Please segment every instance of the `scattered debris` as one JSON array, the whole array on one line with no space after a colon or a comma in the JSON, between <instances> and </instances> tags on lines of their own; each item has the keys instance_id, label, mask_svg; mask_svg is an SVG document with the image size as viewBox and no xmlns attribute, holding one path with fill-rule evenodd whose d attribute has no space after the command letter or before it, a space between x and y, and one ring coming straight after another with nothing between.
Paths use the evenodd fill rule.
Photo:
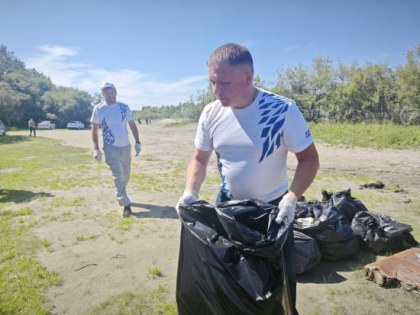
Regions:
<instances>
[{"instance_id":1,"label":"scattered debris","mask_svg":"<svg viewBox=\"0 0 420 315\"><path fill-rule=\"evenodd\" d=\"M402 201L405 203L410 203L411 201L411 199L409 198L405 199Z\"/></svg>"},{"instance_id":2,"label":"scattered debris","mask_svg":"<svg viewBox=\"0 0 420 315\"><path fill-rule=\"evenodd\" d=\"M88 264L81 267L73 271L75 271L76 272L80 270L89 266L95 266L98 264L94 263L90 263L92 264Z\"/></svg>"},{"instance_id":3,"label":"scattered debris","mask_svg":"<svg viewBox=\"0 0 420 315\"><path fill-rule=\"evenodd\" d=\"M366 276L369 280L374 281L381 286L386 287L393 286L400 283L407 289L411 290L418 295L420 295L420 246L417 246L394 255L383 259L365 266Z\"/></svg>"},{"instance_id":4,"label":"scattered debris","mask_svg":"<svg viewBox=\"0 0 420 315\"><path fill-rule=\"evenodd\" d=\"M380 182L372 182L370 183L366 183L359 186L361 190L362 189L366 188L371 189L383 189L385 186L386 185Z\"/></svg>"}]
</instances>

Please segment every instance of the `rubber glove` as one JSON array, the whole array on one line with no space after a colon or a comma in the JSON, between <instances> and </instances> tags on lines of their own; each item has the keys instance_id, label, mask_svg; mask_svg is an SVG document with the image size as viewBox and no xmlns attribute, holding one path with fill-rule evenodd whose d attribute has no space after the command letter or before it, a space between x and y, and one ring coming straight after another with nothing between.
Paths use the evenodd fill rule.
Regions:
<instances>
[{"instance_id":1,"label":"rubber glove","mask_svg":"<svg viewBox=\"0 0 420 315\"><path fill-rule=\"evenodd\" d=\"M100 150L94 150L93 157L99 162L100 162L102 158L102 154Z\"/></svg>"},{"instance_id":2,"label":"rubber glove","mask_svg":"<svg viewBox=\"0 0 420 315\"><path fill-rule=\"evenodd\" d=\"M198 200L198 196L197 192L191 189L186 189L176 205L176 210L179 215L179 208L182 204L184 206L188 206L190 205Z\"/></svg>"},{"instance_id":3,"label":"rubber glove","mask_svg":"<svg viewBox=\"0 0 420 315\"><path fill-rule=\"evenodd\" d=\"M279 224L285 220L286 217L287 223L291 224L294 219L295 210L297 202L297 199L294 193L289 192L283 197L279 203L278 208L279 208L279 212L275 221Z\"/></svg>"},{"instance_id":4,"label":"rubber glove","mask_svg":"<svg viewBox=\"0 0 420 315\"><path fill-rule=\"evenodd\" d=\"M136 156L138 156L140 154L141 150L141 143L137 142L136 142L135 146Z\"/></svg>"}]
</instances>

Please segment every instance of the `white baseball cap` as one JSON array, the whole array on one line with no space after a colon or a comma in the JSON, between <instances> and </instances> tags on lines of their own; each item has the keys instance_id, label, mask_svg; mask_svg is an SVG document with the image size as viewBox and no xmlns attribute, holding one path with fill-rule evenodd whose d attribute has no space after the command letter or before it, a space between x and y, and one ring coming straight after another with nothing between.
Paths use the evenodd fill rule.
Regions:
<instances>
[{"instance_id":1,"label":"white baseball cap","mask_svg":"<svg viewBox=\"0 0 420 315\"><path fill-rule=\"evenodd\" d=\"M114 88L115 90L115 87L112 83L108 82L103 82L101 87L101 91L102 90L106 88Z\"/></svg>"}]
</instances>

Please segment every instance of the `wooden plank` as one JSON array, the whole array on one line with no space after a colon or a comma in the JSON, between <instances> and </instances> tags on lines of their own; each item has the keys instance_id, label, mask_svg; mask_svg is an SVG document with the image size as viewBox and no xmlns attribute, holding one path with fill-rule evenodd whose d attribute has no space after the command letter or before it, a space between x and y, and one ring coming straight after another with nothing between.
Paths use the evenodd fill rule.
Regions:
<instances>
[{"instance_id":1,"label":"wooden plank","mask_svg":"<svg viewBox=\"0 0 420 315\"><path fill-rule=\"evenodd\" d=\"M408 289L413 290L415 293L420 294L420 246L418 246L385 258L365 266L366 277L370 280L375 282L384 287L394 285L399 283Z\"/></svg>"}]
</instances>

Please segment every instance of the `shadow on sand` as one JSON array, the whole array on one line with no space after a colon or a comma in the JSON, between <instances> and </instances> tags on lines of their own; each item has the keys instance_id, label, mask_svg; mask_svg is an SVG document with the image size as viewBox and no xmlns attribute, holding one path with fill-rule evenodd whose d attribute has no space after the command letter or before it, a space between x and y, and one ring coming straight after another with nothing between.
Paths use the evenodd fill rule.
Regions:
<instances>
[{"instance_id":1,"label":"shadow on sand","mask_svg":"<svg viewBox=\"0 0 420 315\"><path fill-rule=\"evenodd\" d=\"M31 191L21 190L14 190L4 189L0 194L0 203L5 202L24 203L42 197L54 197L54 195L50 193L41 192L35 193Z\"/></svg>"},{"instance_id":2,"label":"shadow on sand","mask_svg":"<svg viewBox=\"0 0 420 315\"><path fill-rule=\"evenodd\" d=\"M315 268L308 272L297 276L297 283L322 283L327 284L338 283L348 280L338 273L343 270L344 272L360 270L363 266L372 262L376 261L376 255L362 250L355 256L342 261L321 261Z\"/></svg>"},{"instance_id":3,"label":"shadow on sand","mask_svg":"<svg viewBox=\"0 0 420 315\"><path fill-rule=\"evenodd\" d=\"M160 218L160 219L164 218L177 219L179 218L174 207L166 206L160 206L149 204L137 203L133 203L131 204L133 215L134 216L138 218ZM141 212L140 209L135 209L137 208L141 208Z\"/></svg>"}]
</instances>

